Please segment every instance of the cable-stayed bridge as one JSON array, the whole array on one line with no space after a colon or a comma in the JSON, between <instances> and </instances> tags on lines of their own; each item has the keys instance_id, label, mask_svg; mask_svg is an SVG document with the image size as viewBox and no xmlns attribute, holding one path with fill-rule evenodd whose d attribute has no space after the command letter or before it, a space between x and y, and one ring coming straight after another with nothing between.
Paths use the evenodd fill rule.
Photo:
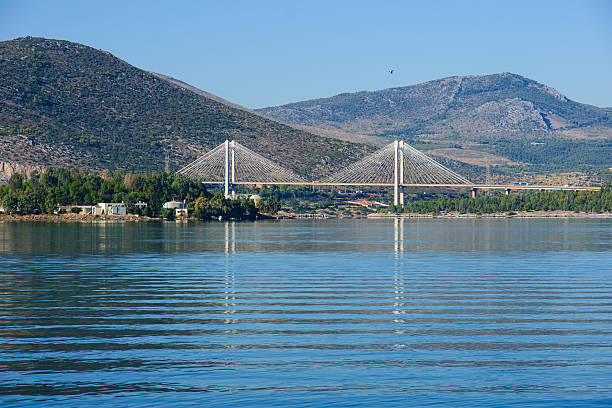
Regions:
<instances>
[{"instance_id":1,"label":"cable-stayed bridge","mask_svg":"<svg viewBox=\"0 0 612 408\"><path fill-rule=\"evenodd\" d=\"M199 180L206 184L224 184L226 198L233 194L232 187L236 185L251 185L256 184L279 185L349 186L394 187L394 205L404 205L404 187L446 187L471 189L473 197L480 190L505 190L507 195L511 190L597 190L601 187L587 186L483 185L477 185L410 146L402 141L396 141L369 155L357 162L321 180L309 181L289 170L256 153L236 142L226 140L225 142L195 160L178 171L185 176Z\"/></svg>"}]
</instances>

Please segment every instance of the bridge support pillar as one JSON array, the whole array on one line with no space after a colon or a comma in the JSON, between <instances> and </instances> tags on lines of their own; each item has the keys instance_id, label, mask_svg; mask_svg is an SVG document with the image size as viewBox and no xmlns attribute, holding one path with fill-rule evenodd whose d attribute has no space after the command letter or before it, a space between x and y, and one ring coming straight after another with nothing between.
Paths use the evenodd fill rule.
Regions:
<instances>
[{"instance_id":1,"label":"bridge support pillar","mask_svg":"<svg viewBox=\"0 0 612 408\"><path fill-rule=\"evenodd\" d=\"M225 140L224 145L225 156L224 175L224 190L225 198L229 198L235 196L234 185L236 181L235 172L235 141ZM231 195L230 192L230 187L231 189Z\"/></svg>"},{"instance_id":2,"label":"bridge support pillar","mask_svg":"<svg viewBox=\"0 0 612 408\"><path fill-rule=\"evenodd\" d=\"M404 143L403 141L399 141L399 178L398 182L399 186L399 203L401 207L404 207L404 154L403 156Z\"/></svg>"},{"instance_id":3,"label":"bridge support pillar","mask_svg":"<svg viewBox=\"0 0 612 408\"><path fill-rule=\"evenodd\" d=\"M233 139L230 143L230 144L229 148L231 152L231 194L232 198L235 198L235 192L234 188L236 180L235 163L235 142Z\"/></svg>"},{"instance_id":4,"label":"bridge support pillar","mask_svg":"<svg viewBox=\"0 0 612 408\"><path fill-rule=\"evenodd\" d=\"M398 141L396 140L394 143L394 174L393 178L394 192L394 205L397 207L399 204L399 169L398 165L399 155Z\"/></svg>"},{"instance_id":5,"label":"bridge support pillar","mask_svg":"<svg viewBox=\"0 0 612 408\"><path fill-rule=\"evenodd\" d=\"M399 141L395 140L394 143L394 174L393 178L394 192L394 204L396 207L400 206L404 207L404 188L403 184L404 182L403 159L403 141Z\"/></svg>"},{"instance_id":6,"label":"bridge support pillar","mask_svg":"<svg viewBox=\"0 0 612 408\"><path fill-rule=\"evenodd\" d=\"M225 140L224 145L225 158L224 173L224 192L225 198L229 198L229 140Z\"/></svg>"}]
</instances>

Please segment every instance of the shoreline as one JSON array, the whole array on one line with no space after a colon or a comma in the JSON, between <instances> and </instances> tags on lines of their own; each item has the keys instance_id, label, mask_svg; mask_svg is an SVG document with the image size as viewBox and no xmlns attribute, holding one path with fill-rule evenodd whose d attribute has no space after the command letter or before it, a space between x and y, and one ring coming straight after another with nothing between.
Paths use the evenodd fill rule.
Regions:
<instances>
[{"instance_id":1,"label":"shoreline","mask_svg":"<svg viewBox=\"0 0 612 408\"><path fill-rule=\"evenodd\" d=\"M0 213L0 222L69 222L67 223L76 222L86 223L105 222L157 222L164 221L175 222L198 221L216 221L216 219L205 220L201 220L195 217L178 217L172 220L168 220L164 218L157 218L130 214L124 215L90 215L66 213L67 214L30 214L26 215L10 214L6 214ZM276 219L278 218L264 214L260 214L257 220L268 219ZM241 221L243 220L230 220L222 221Z\"/></svg>"},{"instance_id":2,"label":"shoreline","mask_svg":"<svg viewBox=\"0 0 612 408\"><path fill-rule=\"evenodd\" d=\"M5 221L30 222L77 222L120 221L134 222L147 221L158 221L163 219L132 215L102 215L96 216L92 215L72 214L31 214L27 215L7 214L0 214L0 222Z\"/></svg>"},{"instance_id":3,"label":"shoreline","mask_svg":"<svg viewBox=\"0 0 612 408\"><path fill-rule=\"evenodd\" d=\"M457 212L436 214L428 213L429 214L411 213L389 214L372 213L368 215L368 218L457 218L534 218L546 219L557 218L561 219L580 218L605 219L612 219L612 213L608 212L602 213L594 213L567 211L520 211L516 212L493 213L481 214L466 213L462 214Z\"/></svg>"},{"instance_id":4,"label":"shoreline","mask_svg":"<svg viewBox=\"0 0 612 408\"><path fill-rule=\"evenodd\" d=\"M566 211L524 211L520 212L513 212L482 214L460 213L425 214L415 213L388 214L382 213L371 213L366 216L312 217L318 219L354 218L369 219L396 218L429 219L439 218L444 219L474 219L479 218L500 219L517 218L528 219L612 219L612 212L600 213L593 213ZM133 215L103 215L99 216L76 214L35 214L28 215L0 214L0 222L65 222L69 223L76 222L84 223L107 222L151 222L168 221L163 218L155 218ZM283 217L263 216L258 219L303 219L303 217L293 217L286 213ZM196 217L172 219L172 222L199 221Z\"/></svg>"}]
</instances>

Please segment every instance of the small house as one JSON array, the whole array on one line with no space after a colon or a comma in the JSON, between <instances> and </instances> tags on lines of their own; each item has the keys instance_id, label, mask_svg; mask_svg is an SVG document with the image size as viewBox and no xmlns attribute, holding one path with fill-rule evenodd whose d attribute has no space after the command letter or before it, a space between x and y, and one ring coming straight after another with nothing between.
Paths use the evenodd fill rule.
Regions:
<instances>
[{"instance_id":1,"label":"small house","mask_svg":"<svg viewBox=\"0 0 612 408\"><path fill-rule=\"evenodd\" d=\"M166 209L186 209L186 205L184 201L168 201L163 204L163 208Z\"/></svg>"},{"instance_id":2,"label":"small house","mask_svg":"<svg viewBox=\"0 0 612 408\"><path fill-rule=\"evenodd\" d=\"M96 215L126 215L126 207L124 203L99 203L96 205L95 212Z\"/></svg>"},{"instance_id":3,"label":"small house","mask_svg":"<svg viewBox=\"0 0 612 408\"><path fill-rule=\"evenodd\" d=\"M141 201L139 201L133 204L134 206L135 207L141 210L142 210L148 207L148 203Z\"/></svg>"}]
</instances>

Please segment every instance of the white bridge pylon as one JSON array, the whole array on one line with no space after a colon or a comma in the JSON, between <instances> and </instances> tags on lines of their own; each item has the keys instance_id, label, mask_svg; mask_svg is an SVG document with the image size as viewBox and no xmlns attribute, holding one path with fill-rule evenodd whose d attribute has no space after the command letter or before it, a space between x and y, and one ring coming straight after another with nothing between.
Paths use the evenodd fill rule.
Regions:
<instances>
[{"instance_id":1,"label":"white bridge pylon","mask_svg":"<svg viewBox=\"0 0 612 408\"><path fill-rule=\"evenodd\" d=\"M402 141L395 141L390 144L342 170L322 180L323 184L372 185L394 185L394 205L404 205L404 186L469 186L473 185L470 181L449 169Z\"/></svg>"},{"instance_id":2,"label":"white bridge pylon","mask_svg":"<svg viewBox=\"0 0 612 408\"><path fill-rule=\"evenodd\" d=\"M187 177L198 179L207 184L213 184L224 183L225 196L230 197L230 188L235 184L311 184L290 170L285 169L268 159L254 152L234 141L226 140L224 143L209 151L181 169L177 172Z\"/></svg>"},{"instance_id":3,"label":"white bridge pylon","mask_svg":"<svg viewBox=\"0 0 612 408\"><path fill-rule=\"evenodd\" d=\"M207 184L217 184L224 183L226 197L230 197L230 188L237 184L273 184L349 186L394 186L394 205L404 205L404 186L425 186L470 187L474 185L468 180L425 155L402 141L396 141L342 170L320 181L307 181L293 172L280 166L234 141L227 141L211 150L177 172L187 177L198 179Z\"/></svg>"}]
</instances>

